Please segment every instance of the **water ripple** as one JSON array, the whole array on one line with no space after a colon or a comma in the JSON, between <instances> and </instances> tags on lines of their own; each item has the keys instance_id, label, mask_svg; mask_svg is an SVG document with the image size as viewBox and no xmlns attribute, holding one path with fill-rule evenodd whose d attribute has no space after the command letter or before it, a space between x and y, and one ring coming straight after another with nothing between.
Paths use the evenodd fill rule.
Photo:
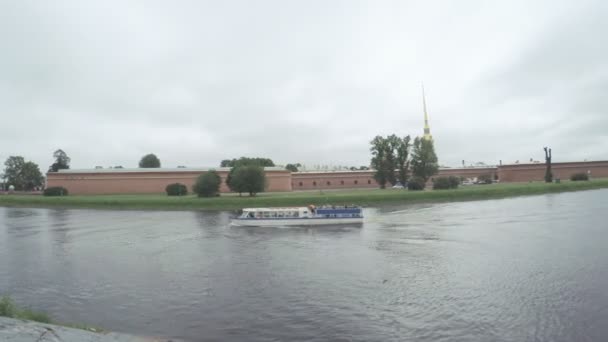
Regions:
<instances>
[{"instance_id":1,"label":"water ripple","mask_svg":"<svg viewBox=\"0 0 608 342\"><path fill-rule=\"evenodd\" d=\"M608 235L604 222L608 219L608 190L474 202L407 205L365 209L366 221L363 227L295 228L238 228L229 226L230 212L158 212L0 208L0 293L8 293L25 306L48 311L60 321L91 323L109 329L147 335L180 338L191 341L525 341L601 341L608 335L608 295L608 259L604 250Z\"/></svg>"}]
</instances>

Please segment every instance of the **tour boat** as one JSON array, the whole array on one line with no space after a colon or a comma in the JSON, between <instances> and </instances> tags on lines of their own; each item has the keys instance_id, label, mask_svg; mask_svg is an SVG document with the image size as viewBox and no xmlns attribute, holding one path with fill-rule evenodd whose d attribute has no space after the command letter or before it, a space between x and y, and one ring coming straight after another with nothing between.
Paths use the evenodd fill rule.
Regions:
<instances>
[{"instance_id":1,"label":"tour boat","mask_svg":"<svg viewBox=\"0 0 608 342\"><path fill-rule=\"evenodd\" d=\"M232 220L232 225L239 226L267 227L284 226L299 226L322 225L345 224L357 224L363 222L362 208L357 206L328 206L316 207L311 205L307 207L291 207L269 208L245 208L240 216Z\"/></svg>"}]
</instances>

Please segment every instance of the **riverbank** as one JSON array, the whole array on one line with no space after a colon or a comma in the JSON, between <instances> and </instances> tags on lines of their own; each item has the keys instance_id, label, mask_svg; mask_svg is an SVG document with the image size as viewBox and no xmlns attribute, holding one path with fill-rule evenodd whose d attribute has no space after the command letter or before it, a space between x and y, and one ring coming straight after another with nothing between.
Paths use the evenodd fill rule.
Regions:
<instances>
[{"instance_id":1,"label":"riverbank","mask_svg":"<svg viewBox=\"0 0 608 342\"><path fill-rule=\"evenodd\" d=\"M143 337L111 332L105 332L99 333L50 324L4 317L0 317L0 341L7 341L17 342L48 341L79 342L151 342L172 341L177 342L177 340L171 340Z\"/></svg>"},{"instance_id":2,"label":"riverbank","mask_svg":"<svg viewBox=\"0 0 608 342\"><path fill-rule=\"evenodd\" d=\"M26 341L50 341L83 342L89 341L94 342L148 342L165 341L167 340L161 339L142 337L104 331L104 330L84 325L64 324L56 322L49 317L46 313L34 311L29 309L20 308L8 297L2 297L0 300L0 341L13 341L17 342Z\"/></svg>"},{"instance_id":3,"label":"riverbank","mask_svg":"<svg viewBox=\"0 0 608 342\"><path fill-rule=\"evenodd\" d=\"M220 197L210 198L198 198L193 195L178 197L170 197L163 194L129 195L80 195L61 197L50 197L26 195L0 195L0 206L13 207L83 208L102 209L172 210L231 210L251 207L298 206L312 204L320 205L325 204L354 204L368 206L383 203L410 203L478 200L574 191L608 188L608 179L597 179L590 181L551 183L536 182L528 183L514 183L462 186L458 189L448 190L409 191L401 189L379 189L307 191L279 193L262 193L255 197L240 196L233 194L224 194Z\"/></svg>"}]
</instances>

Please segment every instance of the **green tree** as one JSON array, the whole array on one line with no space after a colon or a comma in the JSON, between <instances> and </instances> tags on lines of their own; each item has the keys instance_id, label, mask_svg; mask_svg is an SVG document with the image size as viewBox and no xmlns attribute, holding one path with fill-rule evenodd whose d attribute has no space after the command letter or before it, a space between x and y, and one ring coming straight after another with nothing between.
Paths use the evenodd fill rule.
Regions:
<instances>
[{"instance_id":1,"label":"green tree","mask_svg":"<svg viewBox=\"0 0 608 342\"><path fill-rule=\"evenodd\" d=\"M69 164L71 160L63 150L59 149L53 153L53 157L55 158L55 162L49 167L49 172L56 172L61 169L68 169L70 168Z\"/></svg>"},{"instance_id":2,"label":"green tree","mask_svg":"<svg viewBox=\"0 0 608 342\"><path fill-rule=\"evenodd\" d=\"M391 162L392 158L388 155L390 152L389 143L387 139L381 136L377 136L370 142L371 146L370 150L372 154L371 165L375 169L374 178L380 185L380 188L384 189L391 176L389 175L394 172L394 166Z\"/></svg>"},{"instance_id":3,"label":"green tree","mask_svg":"<svg viewBox=\"0 0 608 342\"><path fill-rule=\"evenodd\" d=\"M221 178L215 170L211 170L207 172L200 175L197 179L193 187L193 191L200 197L211 197L216 196L219 192L220 187L221 183Z\"/></svg>"},{"instance_id":4,"label":"green tree","mask_svg":"<svg viewBox=\"0 0 608 342\"><path fill-rule=\"evenodd\" d=\"M4 172L7 185L13 185L16 190L31 190L42 185L44 179L37 164L30 161L26 162L22 156L10 156L5 162L5 168Z\"/></svg>"},{"instance_id":5,"label":"green tree","mask_svg":"<svg viewBox=\"0 0 608 342\"><path fill-rule=\"evenodd\" d=\"M377 136L370 142L371 146L370 150L372 153L371 167L375 170L374 178L379 183L381 188L385 188L387 183L396 184L398 179L404 185L409 176L409 164L410 136L401 138L394 134L386 137ZM366 167L361 167L360 170L368 169ZM397 169L397 175L395 172Z\"/></svg>"},{"instance_id":6,"label":"green tree","mask_svg":"<svg viewBox=\"0 0 608 342\"><path fill-rule=\"evenodd\" d=\"M233 167L249 165L255 165L263 167L271 167L275 166L274 162L268 158L262 158L258 157L252 158L246 157L242 157L238 159L227 160L229 159L222 160L219 167Z\"/></svg>"},{"instance_id":7,"label":"green tree","mask_svg":"<svg viewBox=\"0 0 608 342\"><path fill-rule=\"evenodd\" d=\"M7 189L12 184L16 190L22 190L24 181L23 182L22 173L23 166L26 162L22 156L9 156L4 164L5 166L4 175L6 182Z\"/></svg>"},{"instance_id":8,"label":"green tree","mask_svg":"<svg viewBox=\"0 0 608 342\"><path fill-rule=\"evenodd\" d=\"M160 161L156 155L152 154L147 154L140 159L139 166L141 168L159 168L162 166L161 165Z\"/></svg>"},{"instance_id":9,"label":"green tree","mask_svg":"<svg viewBox=\"0 0 608 342\"><path fill-rule=\"evenodd\" d=\"M433 140L416 137L413 144L411 162L413 174L427 182L429 178L437 173L439 168L438 164L438 160L434 150Z\"/></svg>"},{"instance_id":10,"label":"green tree","mask_svg":"<svg viewBox=\"0 0 608 342\"><path fill-rule=\"evenodd\" d=\"M249 193L250 196L255 196L256 194L265 190L266 180L264 170L261 166L253 165L246 165L244 166L238 166L233 168L229 174L227 181L228 187L234 192L238 192L240 196L243 193Z\"/></svg>"},{"instance_id":11,"label":"green tree","mask_svg":"<svg viewBox=\"0 0 608 342\"><path fill-rule=\"evenodd\" d=\"M34 162L28 161L23 164L22 172L23 182L23 190L29 191L42 186L44 181L44 178L40 170L38 165Z\"/></svg>"},{"instance_id":12,"label":"green tree","mask_svg":"<svg viewBox=\"0 0 608 342\"><path fill-rule=\"evenodd\" d=\"M293 172L298 172L300 167L303 166L299 163L295 163L297 164L287 164L285 167L285 169L290 171Z\"/></svg>"},{"instance_id":13,"label":"green tree","mask_svg":"<svg viewBox=\"0 0 608 342\"><path fill-rule=\"evenodd\" d=\"M409 177L410 167L410 159L409 157L411 145L411 139L409 135L408 135L400 139L400 143L399 147L397 151L396 162L398 173L398 178L401 184L405 186L407 182Z\"/></svg>"}]
</instances>

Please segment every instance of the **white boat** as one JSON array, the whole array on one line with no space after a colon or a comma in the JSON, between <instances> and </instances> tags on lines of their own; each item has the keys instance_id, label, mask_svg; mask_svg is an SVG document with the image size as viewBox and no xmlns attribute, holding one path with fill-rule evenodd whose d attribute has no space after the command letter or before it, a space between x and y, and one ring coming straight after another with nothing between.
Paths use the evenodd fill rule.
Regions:
<instances>
[{"instance_id":1,"label":"white boat","mask_svg":"<svg viewBox=\"0 0 608 342\"><path fill-rule=\"evenodd\" d=\"M235 226L269 227L284 226L301 226L324 225L349 224L358 224L363 222L362 208L355 206L323 206L318 208L312 205L307 207L256 208L245 208L240 216L232 220L231 224Z\"/></svg>"}]
</instances>

